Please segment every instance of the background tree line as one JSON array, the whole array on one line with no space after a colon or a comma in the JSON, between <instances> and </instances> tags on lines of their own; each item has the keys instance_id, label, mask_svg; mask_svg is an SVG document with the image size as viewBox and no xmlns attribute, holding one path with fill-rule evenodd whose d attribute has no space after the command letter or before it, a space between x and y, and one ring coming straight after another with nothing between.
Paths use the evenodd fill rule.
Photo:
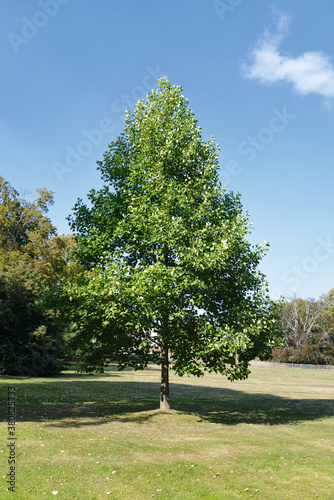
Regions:
<instances>
[{"instance_id":1,"label":"background tree line","mask_svg":"<svg viewBox=\"0 0 334 500\"><path fill-rule=\"evenodd\" d=\"M0 177L0 372L7 374L32 376L37 375L51 375L59 372L64 367L66 326L46 300L50 292L55 290L68 280L76 278L81 268L73 255L75 240L72 235L58 235L55 227L47 216L48 207L53 204L53 193L44 189L37 189L37 198L32 202L25 201L10 184Z\"/></svg>"},{"instance_id":2,"label":"background tree line","mask_svg":"<svg viewBox=\"0 0 334 500\"><path fill-rule=\"evenodd\" d=\"M19 197L19 193L0 176L0 371L4 374L33 376L55 374L65 367L66 359L70 359L75 353L69 347L69 340L76 328L76 322L63 321L50 304L49 297L51 291L61 290L63 285L78 279L84 273L84 269L75 256L76 241L73 235L58 235L55 227L47 216L48 208L53 202L53 193L44 189L37 190L38 198L31 203ZM334 288L317 300L294 297L280 304L281 324L284 335L281 345L272 349L272 361L279 362L315 364L334 364ZM85 347L84 343L81 350L77 345L75 355L80 358L80 351L84 352Z\"/></svg>"},{"instance_id":3,"label":"background tree line","mask_svg":"<svg viewBox=\"0 0 334 500\"><path fill-rule=\"evenodd\" d=\"M279 347L274 348L272 361L292 363L319 364L334 364L334 289L331 289L328 293L321 296L318 300L312 299L302 299L294 296L290 301L285 301L281 306L281 321L282 329L284 333L283 344Z\"/></svg>"}]
</instances>

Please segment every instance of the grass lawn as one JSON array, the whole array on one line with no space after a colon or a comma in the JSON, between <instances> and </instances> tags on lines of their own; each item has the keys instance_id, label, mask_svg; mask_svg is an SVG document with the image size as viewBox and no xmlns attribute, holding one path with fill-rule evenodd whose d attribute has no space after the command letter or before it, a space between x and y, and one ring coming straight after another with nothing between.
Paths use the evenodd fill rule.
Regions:
<instances>
[{"instance_id":1,"label":"grass lawn","mask_svg":"<svg viewBox=\"0 0 334 500\"><path fill-rule=\"evenodd\" d=\"M171 376L171 400L174 410L169 414L158 412L160 370L153 366L142 372L127 371L119 372L112 365L104 375L83 375L67 372L51 379L12 377L0 377L1 395L1 469L0 498L37 500L50 498L86 500L101 499L126 500L155 499L206 499L253 498L273 500L290 499L334 499L334 371L275 368L255 365L248 380L231 383L221 376L208 374L202 379ZM17 395L16 454L16 493L7 491L8 456L7 403L7 386L15 386Z\"/></svg>"}]
</instances>

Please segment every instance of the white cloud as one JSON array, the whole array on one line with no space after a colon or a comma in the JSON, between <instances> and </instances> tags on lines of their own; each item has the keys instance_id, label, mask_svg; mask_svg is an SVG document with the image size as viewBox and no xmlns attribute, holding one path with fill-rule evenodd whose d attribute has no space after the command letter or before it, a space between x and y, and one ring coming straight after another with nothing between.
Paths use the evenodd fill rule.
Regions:
<instances>
[{"instance_id":1,"label":"white cloud","mask_svg":"<svg viewBox=\"0 0 334 500\"><path fill-rule=\"evenodd\" d=\"M311 93L316 93L321 95L327 99L327 105L329 100L334 99L334 67L330 57L322 52L306 52L296 57L289 55L282 55L279 50L280 45L288 33L289 21L288 17L279 13L278 15L277 32L273 35L267 30L262 34L254 48L250 54L250 63L244 63L242 67L243 75L247 78L252 79L256 79L263 83L267 83L286 82L291 83L297 92L304 95Z\"/></svg>"}]
</instances>

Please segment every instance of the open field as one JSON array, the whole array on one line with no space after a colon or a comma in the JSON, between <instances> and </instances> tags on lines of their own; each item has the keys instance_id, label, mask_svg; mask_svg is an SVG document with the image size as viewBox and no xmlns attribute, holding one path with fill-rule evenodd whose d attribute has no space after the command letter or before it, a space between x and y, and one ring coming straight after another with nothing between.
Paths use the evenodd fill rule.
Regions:
<instances>
[{"instance_id":1,"label":"open field","mask_svg":"<svg viewBox=\"0 0 334 500\"><path fill-rule=\"evenodd\" d=\"M124 500L159 499L206 499L253 498L273 500L290 499L334 499L334 371L274 368L254 366L248 380L231 383L221 376L208 374L202 379L171 376L171 400L174 411L168 414L158 412L160 370L153 366L142 372L127 371L119 373L112 365L104 375L78 375L70 371L51 379L11 377L0 377L1 391L1 471L0 498L36 500L52 498L85 500L102 499ZM7 386L16 386L18 422L16 426L17 448L16 493L7 492L8 455L6 414Z\"/></svg>"}]
</instances>

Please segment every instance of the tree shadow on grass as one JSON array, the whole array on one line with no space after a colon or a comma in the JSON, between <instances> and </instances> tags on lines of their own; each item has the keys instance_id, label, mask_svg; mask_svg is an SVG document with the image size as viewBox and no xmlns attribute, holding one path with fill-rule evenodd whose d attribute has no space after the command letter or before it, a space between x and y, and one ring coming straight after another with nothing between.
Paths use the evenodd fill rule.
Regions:
<instances>
[{"instance_id":1,"label":"tree shadow on grass","mask_svg":"<svg viewBox=\"0 0 334 500\"><path fill-rule=\"evenodd\" d=\"M99 426L113 421L124 422L132 422L143 424L161 414L158 410L160 383L150 382L129 382L117 380L117 374L111 373L108 377L111 381L89 379L65 375L56 380L30 381L21 380L17 387L17 422L44 421L47 425L59 427ZM196 416L199 422L207 422L225 425L235 425L243 423L257 425L273 425L292 424L334 416L334 399L297 399L268 394L254 394L231 389L183 384L170 384L172 409L179 414Z\"/></svg>"}]
</instances>

